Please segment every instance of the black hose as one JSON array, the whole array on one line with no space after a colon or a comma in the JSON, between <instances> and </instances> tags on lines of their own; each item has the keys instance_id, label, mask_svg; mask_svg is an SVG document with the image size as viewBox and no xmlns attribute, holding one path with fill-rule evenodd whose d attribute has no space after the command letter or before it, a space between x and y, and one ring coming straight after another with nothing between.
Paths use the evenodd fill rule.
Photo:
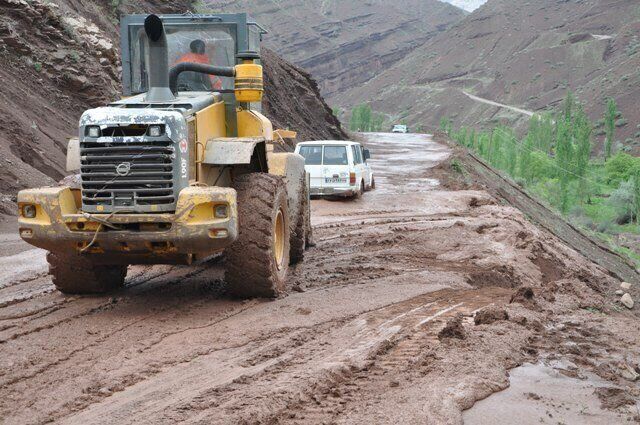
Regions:
<instances>
[{"instance_id":1,"label":"black hose","mask_svg":"<svg viewBox=\"0 0 640 425\"><path fill-rule=\"evenodd\" d=\"M188 71L212 75L222 77L235 77L235 69L231 67L214 66L212 65L188 62L184 62L176 65L171 68L169 74L169 86L171 91L175 96L178 92L178 78L181 73Z\"/></svg>"}]
</instances>

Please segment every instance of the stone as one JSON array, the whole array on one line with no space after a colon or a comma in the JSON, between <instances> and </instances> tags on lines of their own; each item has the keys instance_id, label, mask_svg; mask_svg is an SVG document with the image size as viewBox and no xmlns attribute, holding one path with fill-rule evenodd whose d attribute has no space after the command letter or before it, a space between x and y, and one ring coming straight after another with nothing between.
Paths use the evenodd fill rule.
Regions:
<instances>
[{"instance_id":1,"label":"stone","mask_svg":"<svg viewBox=\"0 0 640 425\"><path fill-rule=\"evenodd\" d=\"M629 309L632 309L634 306L634 301L630 295L629 293L625 293L620 300L623 305Z\"/></svg>"},{"instance_id":2,"label":"stone","mask_svg":"<svg viewBox=\"0 0 640 425\"><path fill-rule=\"evenodd\" d=\"M621 296L624 294L624 291L620 289L618 290L616 290L615 293L616 295Z\"/></svg>"},{"instance_id":3,"label":"stone","mask_svg":"<svg viewBox=\"0 0 640 425\"><path fill-rule=\"evenodd\" d=\"M620 373L621 377L629 381L635 382L636 381L640 378L640 374L637 373L632 367L628 365L625 365L621 368Z\"/></svg>"},{"instance_id":4,"label":"stone","mask_svg":"<svg viewBox=\"0 0 640 425\"><path fill-rule=\"evenodd\" d=\"M629 290L631 288L631 284L627 282L622 282L620 286L621 289L627 291L625 290Z\"/></svg>"}]
</instances>

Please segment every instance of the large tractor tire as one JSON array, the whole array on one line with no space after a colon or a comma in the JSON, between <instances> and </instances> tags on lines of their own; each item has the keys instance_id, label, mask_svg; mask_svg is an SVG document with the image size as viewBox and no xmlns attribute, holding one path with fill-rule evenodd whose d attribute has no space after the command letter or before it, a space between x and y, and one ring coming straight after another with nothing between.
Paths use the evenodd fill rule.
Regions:
<instances>
[{"instance_id":1,"label":"large tractor tire","mask_svg":"<svg viewBox=\"0 0 640 425\"><path fill-rule=\"evenodd\" d=\"M307 242L310 236L310 207L308 185L304 183L301 195L301 204L295 227L291 234L290 251L290 264L296 264L300 262L304 259L304 254L307 247Z\"/></svg>"},{"instance_id":2,"label":"large tractor tire","mask_svg":"<svg viewBox=\"0 0 640 425\"><path fill-rule=\"evenodd\" d=\"M127 271L127 266L117 265L97 265L88 259L78 255L63 255L56 253L49 252L47 255L47 260L49 264L49 272L52 277L52 281L58 290L66 294L98 294L111 292L123 287Z\"/></svg>"},{"instance_id":3,"label":"large tractor tire","mask_svg":"<svg viewBox=\"0 0 640 425\"><path fill-rule=\"evenodd\" d=\"M237 192L238 224L239 235L236 241L226 251L226 271L225 278L230 295L241 298L250 298L254 297L273 298L284 293L290 257L290 232L286 188L281 177L263 173L250 173L234 178L234 187Z\"/></svg>"}]
</instances>

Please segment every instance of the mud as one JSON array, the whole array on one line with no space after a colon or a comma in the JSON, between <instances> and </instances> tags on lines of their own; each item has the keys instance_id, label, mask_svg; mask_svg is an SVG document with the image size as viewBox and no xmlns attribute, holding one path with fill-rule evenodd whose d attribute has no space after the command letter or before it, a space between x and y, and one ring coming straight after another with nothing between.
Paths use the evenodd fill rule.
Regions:
<instances>
[{"instance_id":1,"label":"mud","mask_svg":"<svg viewBox=\"0 0 640 425\"><path fill-rule=\"evenodd\" d=\"M509 316L507 311L503 308L494 306L489 306L477 312L474 317L474 321L475 325L491 324L495 322L500 321L509 320Z\"/></svg>"},{"instance_id":2,"label":"mud","mask_svg":"<svg viewBox=\"0 0 640 425\"><path fill-rule=\"evenodd\" d=\"M221 258L189 267L178 266L130 267L125 289L109 296L66 297L54 291L49 277L37 266L15 275L2 275L0 291L0 416L7 423L104 423L170 423L184 421L199 423L415 423L458 424L484 418L474 404L494 412L512 388L541 398L524 397L536 413L571 396L583 376L593 382L583 400L601 411L595 387L623 388L637 403L637 384L624 373L640 355L637 321L632 312L617 311L611 289L620 282L546 231L534 226L515 208L504 205L480 188L449 189L433 183L445 175L431 170L450 158L451 150L427 136L373 134L367 136L378 188L358 200L312 201L312 222L317 245L307 252L305 261L293 269L288 284L289 296L272 301L257 300L239 301L227 297ZM534 381L518 378L525 364L541 364L569 385L543 394ZM18 254L25 265L36 265L43 254L17 242L0 247L0 260L11 265ZM474 326L473 317L490 306L505 310L511 320L497 320L489 326ZM509 300L522 287L534 290L537 309ZM465 338L438 338L438 334L453 319L464 330ZM619 422L634 418L633 406L625 404L608 411ZM585 424L585 414L575 402L568 417ZM614 401L616 394L603 394ZM539 295L553 292L554 298Z\"/></svg>"},{"instance_id":3,"label":"mud","mask_svg":"<svg viewBox=\"0 0 640 425\"><path fill-rule=\"evenodd\" d=\"M438 334L438 339L443 340L449 338L465 339L466 335L465 330L463 324L463 314L459 314L454 317L448 320L444 327Z\"/></svg>"}]
</instances>

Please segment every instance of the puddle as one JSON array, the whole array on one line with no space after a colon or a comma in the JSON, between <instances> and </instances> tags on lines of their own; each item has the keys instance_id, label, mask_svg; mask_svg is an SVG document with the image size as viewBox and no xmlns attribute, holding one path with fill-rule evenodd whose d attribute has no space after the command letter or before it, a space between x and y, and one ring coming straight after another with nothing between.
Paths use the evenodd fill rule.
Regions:
<instances>
[{"instance_id":1,"label":"puddle","mask_svg":"<svg viewBox=\"0 0 640 425\"><path fill-rule=\"evenodd\" d=\"M626 414L601 408L601 402L594 392L598 387L613 387L612 384L594 375L582 372L575 378L567 376L560 371L574 368L571 364L553 364L554 367L541 363L536 364L526 364L510 371L510 387L476 403L472 408L463 413L464 425L491 425L514 424L524 425L543 424L575 424L608 425L626 422L635 415L638 405L621 408Z\"/></svg>"}]
</instances>

